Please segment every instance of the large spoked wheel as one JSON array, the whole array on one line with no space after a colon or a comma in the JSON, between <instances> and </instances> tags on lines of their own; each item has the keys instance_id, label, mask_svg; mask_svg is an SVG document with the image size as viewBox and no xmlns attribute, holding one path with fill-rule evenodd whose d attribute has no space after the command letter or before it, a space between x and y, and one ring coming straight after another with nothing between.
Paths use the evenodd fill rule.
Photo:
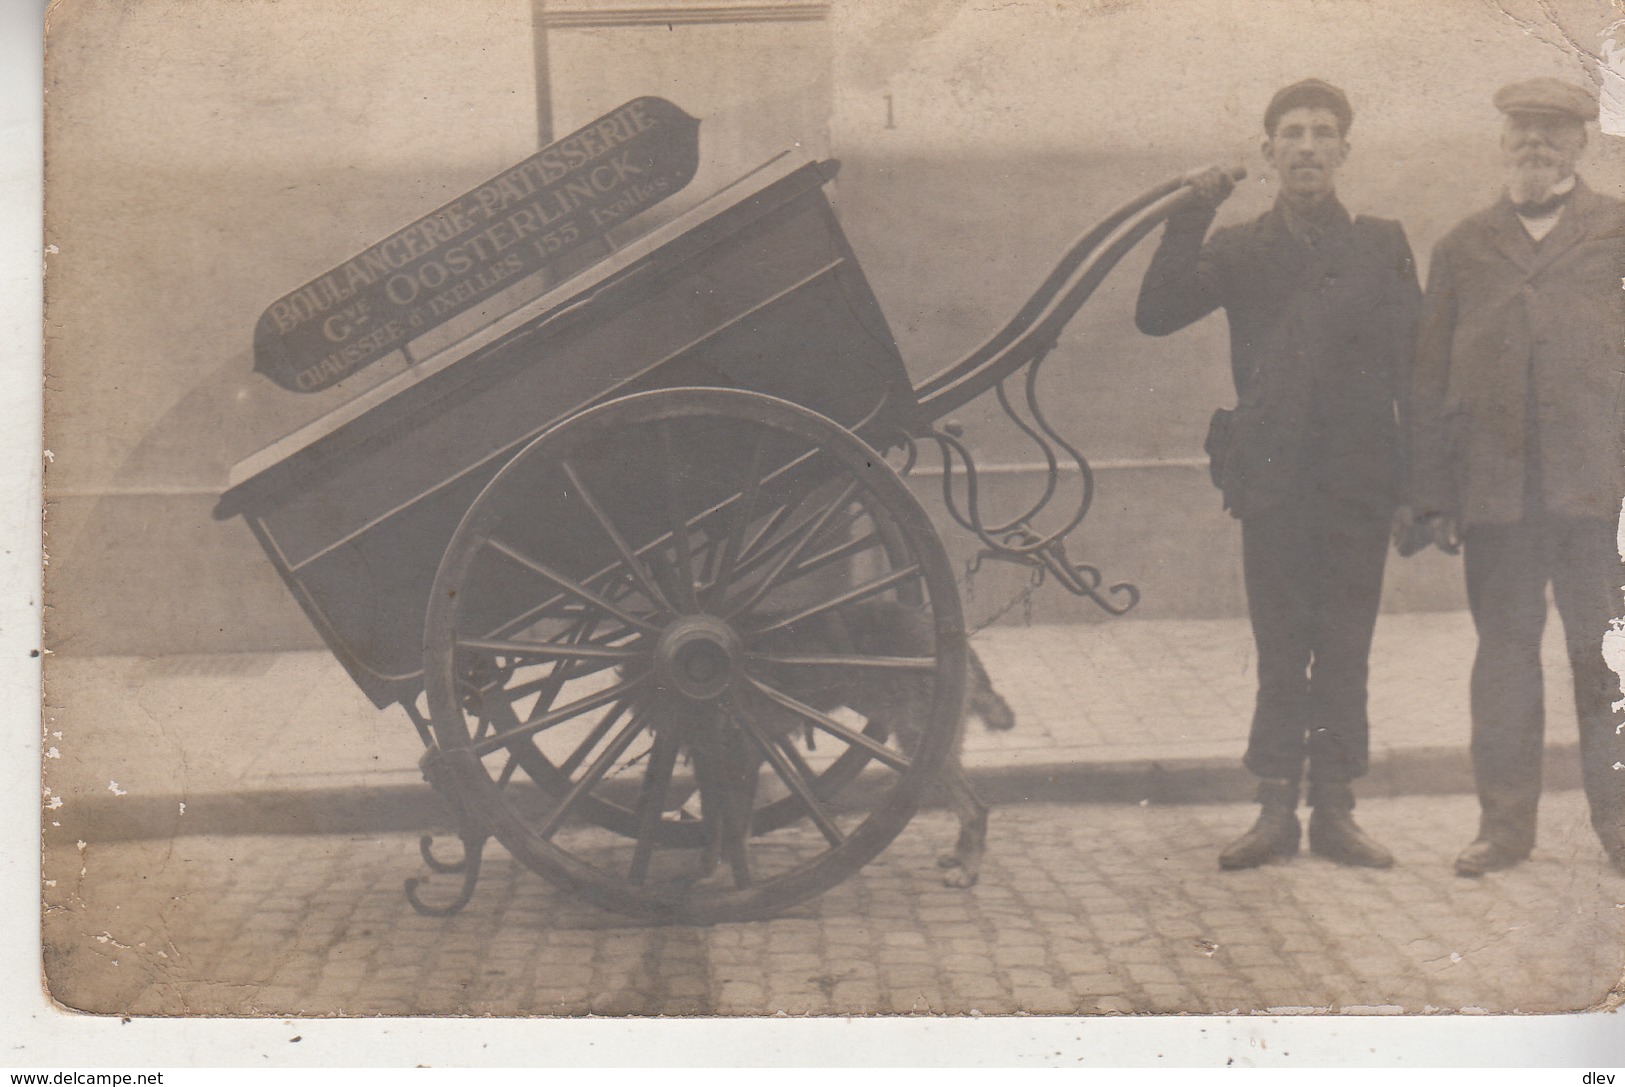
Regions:
<instances>
[{"instance_id":1,"label":"large spoked wheel","mask_svg":"<svg viewBox=\"0 0 1625 1087\"><path fill-rule=\"evenodd\" d=\"M425 683L434 732L455 789L520 861L580 897L610 909L660 920L704 923L770 915L839 883L878 854L906 824L958 736L966 651L957 590L938 538L917 502L877 452L825 417L773 397L725 389L679 389L637 394L580 413L534 440L496 475L465 516L440 566L426 622Z\"/></svg>"}]
</instances>

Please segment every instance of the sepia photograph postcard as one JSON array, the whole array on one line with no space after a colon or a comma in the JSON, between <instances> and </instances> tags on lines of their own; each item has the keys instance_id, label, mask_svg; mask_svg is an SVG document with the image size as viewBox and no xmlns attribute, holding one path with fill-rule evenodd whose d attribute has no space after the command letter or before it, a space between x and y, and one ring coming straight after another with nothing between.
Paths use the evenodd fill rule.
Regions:
<instances>
[{"instance_id":1,"label":"sepia photograph postcard","mask_svg":"<svg viewBox=\"0 0 1625 1087\"><path fill-rule=\"evenodd\" d=\"M62 1013L118 1017L978 1017L1610 1015L1625 996L1625 732L1619 520L1625 477L1625 8L1606 0L713 0L59 0L45 12L44 620L40 940L45 991Z\"/></svg>"}]
</instances>

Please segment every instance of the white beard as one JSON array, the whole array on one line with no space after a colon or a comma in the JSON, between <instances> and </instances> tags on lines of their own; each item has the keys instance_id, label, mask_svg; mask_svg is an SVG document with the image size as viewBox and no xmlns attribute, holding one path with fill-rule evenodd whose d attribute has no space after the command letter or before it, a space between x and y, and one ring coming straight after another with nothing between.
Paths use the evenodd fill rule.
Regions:
<instances>
[{"instance_id":1,"label":"white beard","mask_svg":"<svg viewBox=\"0 0 1625 1087\"><path fill-rule=\"evenodd\" d=\"M1552 194L1552 190L1569 176L1560 172L1560 168L1554 165L1530 164L1512 166L1508 172L1507 188L1510 197L1514 203L1533 203L1542 201Z\"/></svg>"}]
</instances>

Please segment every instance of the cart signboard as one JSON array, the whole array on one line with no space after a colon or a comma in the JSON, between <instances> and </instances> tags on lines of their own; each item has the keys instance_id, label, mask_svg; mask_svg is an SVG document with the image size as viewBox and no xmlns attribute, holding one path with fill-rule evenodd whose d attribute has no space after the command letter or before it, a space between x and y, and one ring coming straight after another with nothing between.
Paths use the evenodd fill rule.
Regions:
<instances>
[{"instance_id":1,"label":"cart signboard","mask_svg":"<svg viewBox=\"0 0 1625 1087\"><path fill-rule=\"evenodd\" d=\"M274 302L259 318L254 337L255 368L284 389L309 393L325 389L525 277L559 262L563 257L602 237L606 231L681 190L694 177L698 161L698 121L664 99L645 96L629 101Z\"/></svg>"}]
</instances>

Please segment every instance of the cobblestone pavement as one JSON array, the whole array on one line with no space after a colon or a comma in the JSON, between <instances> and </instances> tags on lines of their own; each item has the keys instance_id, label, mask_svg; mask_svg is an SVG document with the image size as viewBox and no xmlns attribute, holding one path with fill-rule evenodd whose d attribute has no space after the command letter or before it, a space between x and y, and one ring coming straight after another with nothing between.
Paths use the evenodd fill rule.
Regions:
<instances>
[{"instance_id":1,"label":"cobblestone pavement","mask_svg":"<svg viewBox=\"0 0 1625 1087\"><path fill-rule=\"evenodd\" d=\"M1361 823L1397 852L1400 866L1388 872L1344 869L1309 856L1251 872L1219 873L1214 850L1253 816L1243 805L1010 805L995 810L991 854L980 885L966 892L940 886L933 857L954 831L946 812L921 813L879 860L825 895L774 920L709 927L649 927L572 901L492 847L480 891L464 914L445 920L415 915L401 896L401 878L422 873L412 836L202 836L53 847L46 852L46 963L56 999L85 1010L136 1015L689 1014L1080 1013L1303 1011L1578 1010L1604 1002L1625 971L1625 879L1605 866L1576 792L1547 794L1539 850L1528 864L1475 881L1454 878L1448 862L1475 826L1476 803L1465 795L1375 799L1360 808Z\"/></svg>"}]
</instances>

